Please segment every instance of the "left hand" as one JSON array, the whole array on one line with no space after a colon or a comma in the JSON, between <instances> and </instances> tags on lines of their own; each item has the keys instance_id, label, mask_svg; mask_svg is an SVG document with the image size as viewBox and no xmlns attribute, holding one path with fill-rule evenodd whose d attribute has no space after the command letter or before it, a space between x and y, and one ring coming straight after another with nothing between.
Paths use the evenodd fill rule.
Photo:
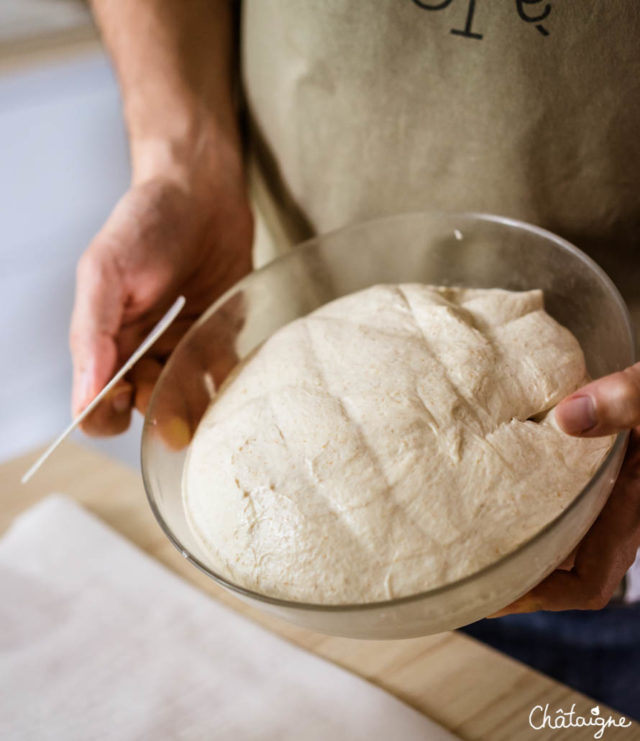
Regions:
<instances>
[{"instance_id":1,"label":"left hand","mask_svg":"<svg viewBox=\"0 0 640 741\"><path fill-rule=\"evenodd\" d=\"M555 409L557 423L568 434L591 437L613 434L627 429L631 430L628 450L620 473L608 500L594 524L565 563L525 595L489 617L498 617L509 614L545 610L554 611L575 609L596 610L606 606L634 560L640 544L640 362L632 367L590 383L564 399Z\"/></svg>"}]
</instances>

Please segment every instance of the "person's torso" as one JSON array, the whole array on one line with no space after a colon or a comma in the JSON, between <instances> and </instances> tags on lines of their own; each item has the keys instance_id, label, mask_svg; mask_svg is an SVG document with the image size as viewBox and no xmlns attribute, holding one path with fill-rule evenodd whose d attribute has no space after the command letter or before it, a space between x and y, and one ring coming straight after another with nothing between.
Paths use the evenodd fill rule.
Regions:
<instances>
[{"instance_id":1,"label":"person's torso","mask_svg":"<svg viewBox=\"0 0 640 741\"><path fill-rule=\"evenodd\" d=\"M356 221L395 212L437 209L490 212L527 220L557 232L593 254L630 295L625 280L636 285L629 261L637 266L640 199L640 4L633 0L364 0L243 0L242 61L245 95L259 151L273 185L290 212L297 209L302 232L322 232Z\"/></svg>"}]
</instances>

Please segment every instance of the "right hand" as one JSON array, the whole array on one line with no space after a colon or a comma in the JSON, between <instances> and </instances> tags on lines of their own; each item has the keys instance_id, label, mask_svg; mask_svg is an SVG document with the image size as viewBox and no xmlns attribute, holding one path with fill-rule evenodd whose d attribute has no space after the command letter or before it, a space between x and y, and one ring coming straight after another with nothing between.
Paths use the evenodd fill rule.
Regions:
<instances>
[{"instance_id":1,"label":"right hand","mask_svg":"<svg viewBox=\"0 0 640 741\"><path fill-rule=\"evenodd\" d=\"M90 435L107 435L120 433L128 427L133 406L144 412L163 363L186 330L215 299L251 270L252 217L246 196L240 168L222 167L208 176L191 180L160 174L134 184L118 203L106 223L80 259L77 270L76 295L71 324L70 341L73 363L72 409L75 416L95 397L179 294L184 294L188 302L179 317L148 353L83 422L82 429Z\"/></svg>"}]
</instances>

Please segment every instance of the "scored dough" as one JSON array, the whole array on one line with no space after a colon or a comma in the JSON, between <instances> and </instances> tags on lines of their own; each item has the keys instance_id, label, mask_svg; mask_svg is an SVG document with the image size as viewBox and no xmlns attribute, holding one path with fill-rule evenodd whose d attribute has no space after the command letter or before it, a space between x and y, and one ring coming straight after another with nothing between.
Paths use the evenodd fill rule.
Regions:
<instances>
[{"instance_id":1,"label":"scored dough","mask_svg":"<svg viewBox=\"0 0 640 741\"><path fill-rule=\"evenodd\" d=\"M196 432L185 467L182 494L188 521L212 568L240 586L274 597L313 603L335 604L373 602L418 593L473 573L511 551L558 515L586 484L611 446L612 438L578 439L560 432L549 409L588 379L583 354L575 337L544 311L542 292L449 288L407 284L376 286L336 300L280 329L236 369L206 412Z\"/></svg>"}]
</instances>

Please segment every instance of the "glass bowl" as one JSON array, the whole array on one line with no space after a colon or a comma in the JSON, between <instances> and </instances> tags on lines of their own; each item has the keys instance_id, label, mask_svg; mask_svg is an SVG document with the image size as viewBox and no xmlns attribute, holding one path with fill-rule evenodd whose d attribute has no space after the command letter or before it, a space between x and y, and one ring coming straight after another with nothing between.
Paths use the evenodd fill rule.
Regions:
<instances>
[{"instance_id":1,"label":"glass bowl","mask_svg":"<svg viewBox=\"0 0 640 741\"><path fill-rule=\"evenodd\" d=\"M331 634L370 639L405 638L456 628L491 614L521 596L558 566L577 545L604 505L620 468L628 436L623 432L590 482L564 511L535 536L488 567L455 582L411 596L377 603L332 606L275 599L234 584L208 566L207 558L190 531L182 504L181 481L190 439L209 402L230 370L280 327L331 300L375 284L410 282L519 290L543 288L547 311L573 332L583 346L590 375L596 377L622 369L634 361L634 343L627 309L612 282L591 259L567 242L546 231L521 222L482 214L416 213L389 217L358 224L309 240L291 252L243 279L213 304L177 345L157 382L146 415L142 439L142 472L150 504L163 530L184 557L225 588L256 607L313 630Z\"/></svg>"}]
</instances>

